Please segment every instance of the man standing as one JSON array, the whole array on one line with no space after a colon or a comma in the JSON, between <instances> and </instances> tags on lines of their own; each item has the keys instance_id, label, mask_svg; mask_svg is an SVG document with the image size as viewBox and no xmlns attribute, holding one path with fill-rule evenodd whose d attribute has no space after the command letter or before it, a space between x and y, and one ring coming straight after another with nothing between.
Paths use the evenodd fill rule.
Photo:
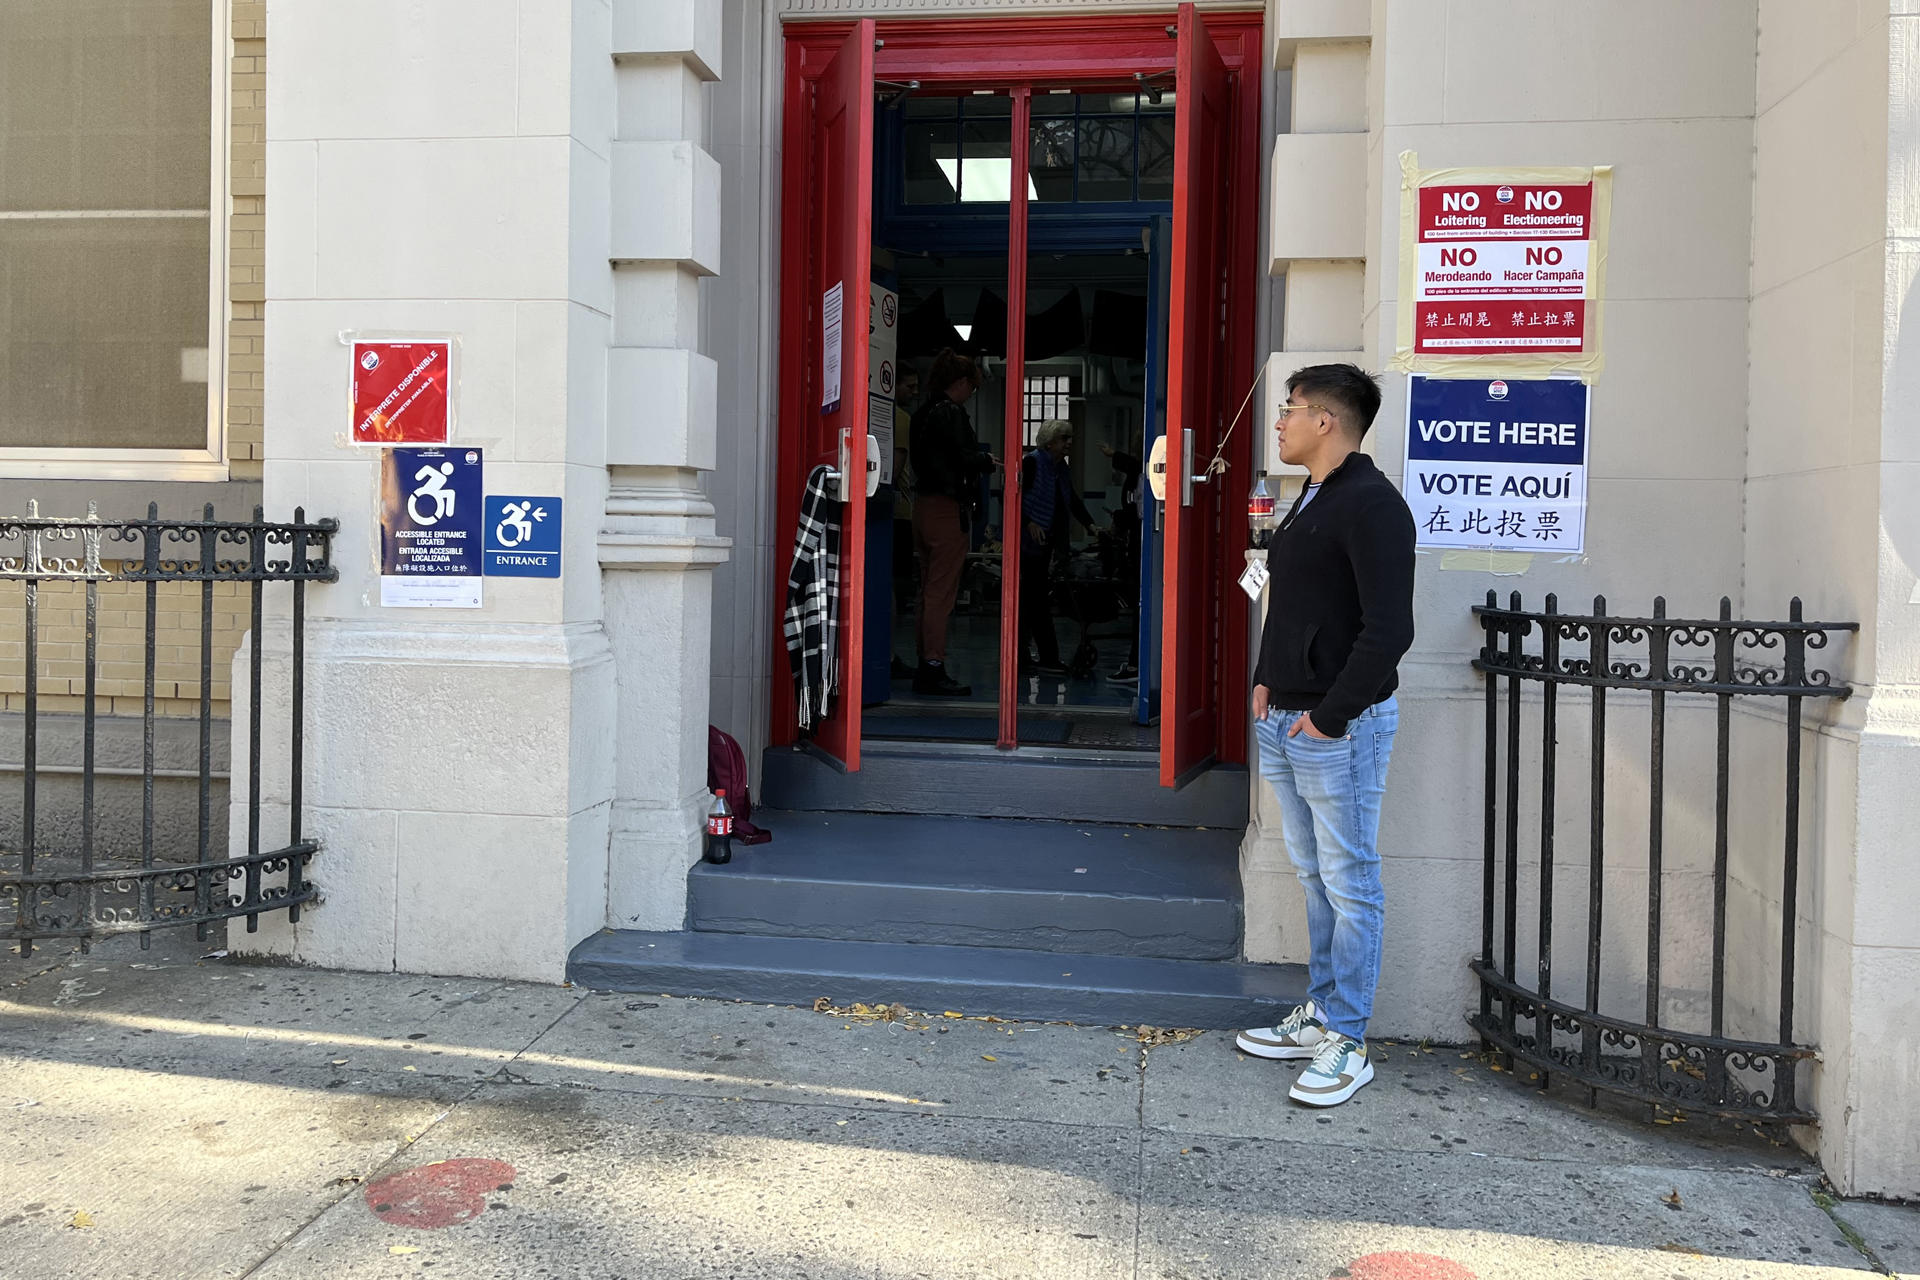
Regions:
<instances>
[{"instance_id":1,"label":"man standing","mask_svg":"<svg viewBox=\"0 0 1920 1280\"><path fill-rule=\"evenodd\" d=\"M1293 1100L1322 1107L1342 1103L1374 1077L1364 1041L1381 965L1384 904L1376 845L1381 802L1397 720L1397 664L1413 641L1412 598L1415 526L1403 496L1359 448L1382 400L1375 378L1352 364L1303 367L1292 375L1276 424L1281 461L1308 469L1308 484L1271 539L1269 603L1251 694L1262 776L1274 787L1289 853L1305 892L1310 946L1308 999L1273 1026L1250 1029L1236 1037L1240 1049L1263 1058L1312 1059L1289 1090Z\"/></svg>"}]
</instances>

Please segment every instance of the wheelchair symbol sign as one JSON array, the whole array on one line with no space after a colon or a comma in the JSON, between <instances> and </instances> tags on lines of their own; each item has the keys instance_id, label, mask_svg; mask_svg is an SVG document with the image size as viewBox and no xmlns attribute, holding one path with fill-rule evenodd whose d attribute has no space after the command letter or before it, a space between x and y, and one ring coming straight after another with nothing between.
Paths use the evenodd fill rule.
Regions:
<instances>
[{"instance_id":1,"label":"wheelchair symbol sign","mask_svg":"<svg viewBox=\"0 0 1920 1280\"><path fill-rule=\"evenodd\" d=\"M562 498L515 495L489 495L485 500L484 574L494 576L558 578L561 571Z\"/></svg>"}]
</instances>

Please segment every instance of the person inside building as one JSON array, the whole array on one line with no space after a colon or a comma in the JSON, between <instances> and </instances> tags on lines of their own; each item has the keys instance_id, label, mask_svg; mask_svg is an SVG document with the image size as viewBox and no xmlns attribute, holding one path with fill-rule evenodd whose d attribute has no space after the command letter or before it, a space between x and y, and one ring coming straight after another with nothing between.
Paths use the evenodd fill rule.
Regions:
<instances>
[{"instance_id":1,"label":"person inside building","mask_svg":"<svg viewBox=\"0 0 1920 1280\"><path fill-rule=\"evenodd\" d=\"M913 369L902 367L896 384L894 415L893 504L892 607L889 635L894 635L891 623L911 601L915 583L915 549L913 535L913 474L910 455L911 433L911 407L919 396L919 376ZM893 679L913 679L918 667L902 661L896 650L891 657L890 674Z\"/></svg>"},{"instance_id":2,"label":"person inside building","mask_svg":"<svg viewBox=\"0 0 1920 1280\"><path fill-rule=\"evenodd\" d=\"M1066 676L1051 615L1052 571L1056 560L1064 560L1070 548L1070 515L1091 534L1095 524L1072 484L1065 460L1073 444L1073 428L1068 422L1056 419L1045 423L1037 435L1036 444L1023 459L1021 471L1022 525L1019 608L1022 671L1052 677Z\"/></svg>"},{"instance_id":3,"label":"person inside building","mask_svg":"<svg viewBox=\"0 0 1920 1280\"><path fill-rule=\"evenodd\" d=\"M919 663L911 685L916 694L940 697L969 697L972 688L956 680L946 667L948 631L968 547L967 515L977 481L999 465L989 451L981 449L965 406L982 381L974 360L949 348L935 357L927 377L928 401L913 418L909 451L914 478L913 532L921 573L917 636Z\"/></svg>"},{"instance_id":4,"label":"person inside building","mask_svg":"<svg viewBox=\"0 0 1920 1280\"><path fill-rule=\"evenodd\" d=\"M1384 912L1377 838L1383 792L1397 719L1397 665L1412 643L1415 523L1403 496L1360 448L1382 398L1375 378L1351 364L1309 366L1293 373L1276 424L1281 461L1308 469L1308 482L1268 545L1269 600L1251 696L1262 773L1278 798L1284 838L1305 893L1310 948L1308 999L1271 1026L1243 1030L1236 1044L1249 1055L1310 1061L1291 1085L1290 1098L1315 1107L1341 1104L1374 1077L1365 1041L1381 964Z\"/></svg>"},{"instance_id":5,"label":"person inside building","mask_svg":"<svg viewBox=\"0 0 1920 1280\"><path fill-rule=\"evenodd\" d=\"M1121 545L1120 576L1124 590L1138 592L1142 546L1143 470L1141 460L1135 455L1103 443L1101 449L1120 478L1120 505L1113 515L1112 528ZM1113 684L1133 684L1138 677L1139 628L1136 621L1131 637L1128 657L1108 678Z\"/></svg>"}]
</instances>

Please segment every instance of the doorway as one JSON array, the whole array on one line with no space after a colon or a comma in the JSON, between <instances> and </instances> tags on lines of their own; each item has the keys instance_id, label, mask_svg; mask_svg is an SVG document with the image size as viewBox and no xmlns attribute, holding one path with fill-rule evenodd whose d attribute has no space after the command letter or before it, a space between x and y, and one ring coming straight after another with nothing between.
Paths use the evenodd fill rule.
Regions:
<instances>
[{"instance_id":1,"label":"doorway","mask_svg":"<svg viewBox=\"0 0 1920 1280\"><path fill-rule=\"evenodd\" d=\"M875 436L877 492L842 502L837 701L800 735L785 651L776 654L773 742L799 738L849 772L859 770L863 741L941 743L1015 751L1157 753L1161 785L1179 785L1214 764L1244 761L1246 629L1235 590L1254 429L1226 435L1227 418L1253 379L1259 16L1199 16L1189 4L1166 14L1097 19L945 20L790 26L787 36L778 528L790 538L808 477L820 465L856 477L864 437ZM967 500L965 559L947 632L949 674L967 691L934 693L916 680L922 565L913 553L912 418L928 404L927 367L946 348L974 357L986 376L964 408L992 465ZM1156 438L1169 442L1166 501L1147 495L1141 474ZM856 280L866 281L876 334L886 314L889 347L858 343ZM1227 474L1206 475L1205 460L1219 450Z\"/></svg>"}]
</instances>

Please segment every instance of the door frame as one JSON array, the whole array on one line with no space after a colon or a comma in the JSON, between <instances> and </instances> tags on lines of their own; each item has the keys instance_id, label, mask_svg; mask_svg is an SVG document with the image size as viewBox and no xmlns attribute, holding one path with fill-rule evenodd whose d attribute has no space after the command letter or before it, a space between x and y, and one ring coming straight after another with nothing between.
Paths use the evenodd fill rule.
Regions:
<instances>
[{"instance_id":1,"label":"door frame","mask_svg":"<svg viewBox=\"0 0 1920 1280\"><path fill-rule=\"evenodd\" d=\"M1102 16L1065 15L994 18L896 18L876 22L875 80L982 88L1069 87L1131 80L1137 71L1170 80L1175 69L1177 5L1160 12ZM815 210L808 154L813 86L855 24L847 21L804 21L783 24L781 192L778 201L777 394L771 618L784 613L785 555L797 524L805 466L799 432L785 427L805 421L808 347L804 285ZM1226 304L1231 345L1225 361L1224 394L1238 398L1259 370L1256 323L1261 277L1258 260L1261 89L1264 69L1261 11L1208 11L1199 15L1235 82L1234 122L1228 162L1234 175ZM1243 562L1223 558L1210 596L1221 615L1188 622L1216 639L1213 688L1219 739L1212 757L1220 763L1245 763L1250 628L1231 611ZM783 638L776 624L768 658L772 674L770 742L777 747L795 742L794 702ZM1226 450L1228 485L1250 485L1257 430L1236 431ZM1220 546L1239 546L1238 502L1220 502Z\"/></svg>"}]
</instances>

